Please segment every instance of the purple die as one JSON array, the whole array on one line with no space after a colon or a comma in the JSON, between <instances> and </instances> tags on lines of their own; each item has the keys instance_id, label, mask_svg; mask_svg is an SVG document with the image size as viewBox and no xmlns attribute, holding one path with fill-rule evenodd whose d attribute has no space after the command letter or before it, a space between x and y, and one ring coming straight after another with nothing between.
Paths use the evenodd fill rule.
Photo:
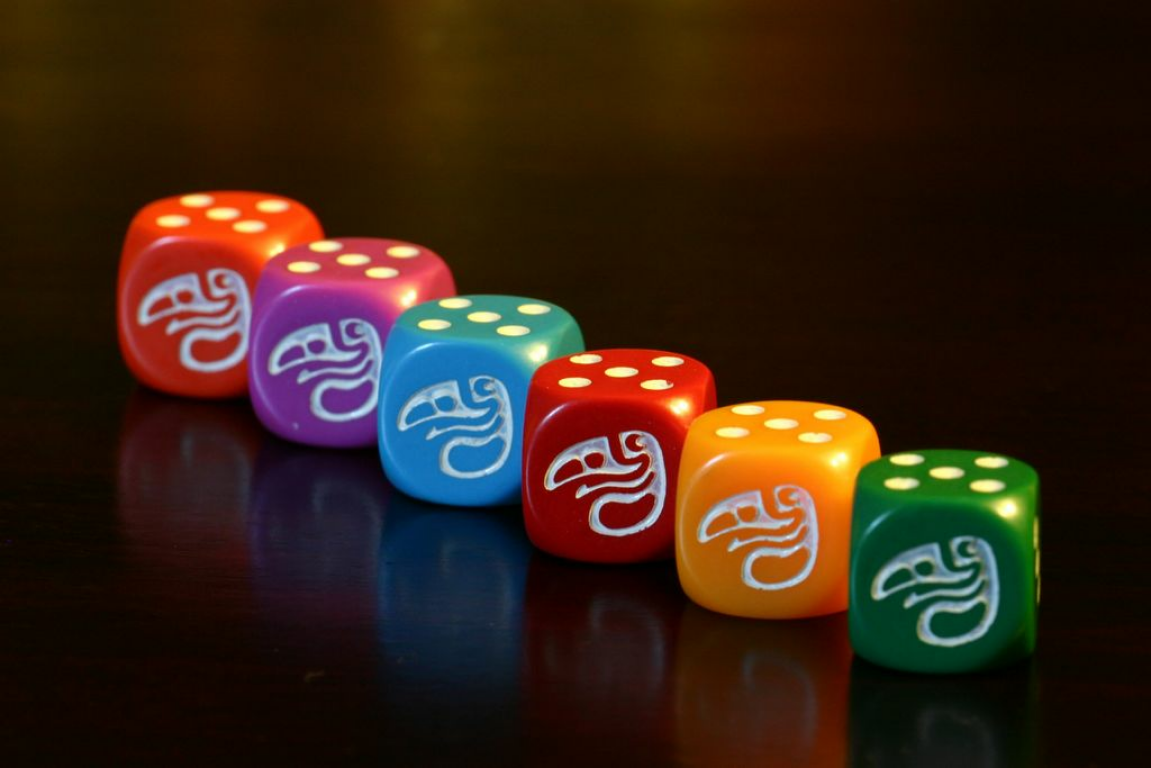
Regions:
<instances>
[{"instance_id":1,"label":"purple die","mask_svg":"<svg viewBox=\"0 0 1151 768\"><path fill-rule=\"evenodd\" d=\"M259 279L254 297L249 362L250 395L257 416L270 431L290 441L328 447L364 447L376 444L378 384L384 344L397 316L416 303L455 295L454 281L446 263L435 252L406 242L371 238L347 238L322 240L290 248L267 263Z\"/></svg>"}]
</instances>

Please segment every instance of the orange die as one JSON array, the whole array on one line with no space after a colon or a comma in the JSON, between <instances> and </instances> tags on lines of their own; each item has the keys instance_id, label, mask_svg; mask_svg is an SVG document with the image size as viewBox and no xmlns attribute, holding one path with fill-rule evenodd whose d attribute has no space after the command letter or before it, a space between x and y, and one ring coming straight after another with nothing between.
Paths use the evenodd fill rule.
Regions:
<instances>
[{"instance_id":1,"label":"orange die","mask_svg":"<svg viewBox=\"0 0 1151 768\"><path fill-rule=\"evenodd\" d=\"M321 227L312 212L296 201L256 192L209 192L162 199L145 206L131 222L121 256L117 302L120 346L127 365L142 383L168 393L201 397L227 397L245 394L252 290L265 262L289 246L323 238Z\"/></svg>"},{"instance_id":2,"label":"orange die","mask_svg":"<svg viewBox=\"0 0 1151 768\"><path fill-rule=\"evenodd\" d=\"M686 594L698 604L718 612L754 618L796 618L822 615L846 610L852 503L856 476L863 465L881 455L876 431L869 421L853 411L823 404L791 401L764 401L711 410L694 421L687 435L680 466L676 519L676 557L680 581Z\"/></svg>"}]
</instances>

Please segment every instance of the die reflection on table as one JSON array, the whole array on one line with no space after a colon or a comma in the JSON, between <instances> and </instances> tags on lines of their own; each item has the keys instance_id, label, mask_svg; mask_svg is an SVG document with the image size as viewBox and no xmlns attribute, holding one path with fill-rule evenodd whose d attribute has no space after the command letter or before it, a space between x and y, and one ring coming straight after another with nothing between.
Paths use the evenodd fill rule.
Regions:
<instances>
[{"instance_id":1,"label":"die reflection on table","mask_svg":"<svg viewBox=\"0 0 1151 768\"><path fill-rule=\"evenodd\" d=\"M597 732L603 737L592 741L568 740L565 758L599 764L609 757L613 761L659 762L650 752L629 753L630 745L660 741L671 723L672 679L679 619L685 603L668 563L607 567L566 561L535 551L530 562L524 610L524 687L528 714L538 724L530 755L544 763L554 750L554 743L573 732Z\"/></svg>"},{"instance_id":2,"label":"die reflection on table","mask_svg":"<svg viewBox=\"0 0 1151 768\"><path fill-rule=\"evenodd\" d=\"M247 529L248 502L257 454L265 435L245 402L203 402L171 397L138 386L132 393L123 417L117 461L117 507L126 546L134 560L171 578L180 575L196 581L206 572L228 580L246 575L248 560Z\"/></svg>"},{"instance_id":3,"label":"die reflection on table","mask_svg":"<svg viewBox=\"0 0 1151 768\"><path fill-rule=\"evenodd\" d=\"M856 656L851 668L850 719L851 766L962 766L974 768L1022 768L1047 762L1058 757L1041 758L1036 749L1038 681L1031 658L997 671L957 676L912 674L881 668Z\"/></svg>"},{"instance_id":4,"label":"die reflection on table","mask_svg":"<svg viewBox=\"0 0 1151 768\"><path fill-rule=\"evenodd\" d=\"M486 740L508 731L495 726L516 714L519 703L524 584L530 547L522 530L517 507L479 511L429 505L396 492L390 499L381 537L378 578L378 643L386 717L404 725L397 730L418 739L437 738L450 731L455 739L507 752L518 748L515 743L488 744Z\"/></svg>"},{"instance_id":5,"label":"die reflection on table","mask_svg":"<svg viewBox=\"0 0 1151 768\"><path fill-rule=\"evenodd\" d=\"M254 589L258 603L271 623L290 626L292 631L327 636L336 648L353 634L370 646L374 616L378 549L383 521L393 491L382 476L374 450L332 452L298 445L267 435L256 463L249 507L249 534Z\"/></svg>"},{"instance_id":6,"label":"die reflection on table","mask_svg":"<svg viewBox=\"0 0 1151 768\"><path fill-rule=\"evenodd\" d=\"M751 621L714 613L690 604L684 613L675 667L676 685L675 719L679 752L689 764L732 765L840 765L844 764L848 685L851 652L846 635L846 620L842 614L812 619L789 621Z\"/></svg>"}]
</instances>

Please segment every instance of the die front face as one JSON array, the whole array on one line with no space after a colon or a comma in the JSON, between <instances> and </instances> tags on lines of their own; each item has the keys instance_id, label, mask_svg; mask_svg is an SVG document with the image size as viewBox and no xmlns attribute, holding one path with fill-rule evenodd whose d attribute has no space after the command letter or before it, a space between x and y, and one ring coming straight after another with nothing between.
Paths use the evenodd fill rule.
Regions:
<instances>
[{"instance_id":1,"label":"die front face","mask_svg":"<svg viewBox=\"0 0 1151 768\"><path fill-rule=\"evenodd\" d=\"M1023 462L996 454L953 450L927 450L887 456L864 467L858 479L852 537L850 633L857 654L875 663L908 671L955 672L982 669L1008 663L1030 653L1034 647L1038 590L1038 477L1034 470Z\"/></svg>"},{"instance_id":2,"label":"die front face","mask_svg":"<svg viewBox=\"0 0 1151 768\"><path fill-rule=\"evenodd\" d=\"M752 618L795 618L821 615L846 610L850 527L855 477L862 466L879 455L878 438L872 424L859 414L836 406L796 401L765 401L712 410L695 421L689 430L681 462L676 517L676 558L681 585L692 600L713 611Z\"/></svg>"},{"instance_id":3,"label":"die front face","mask_svg":"<svg viewBox=\"0 0 1151 768\"><path fill-rule=\"evenodd\" d=\"M554 555L592 562L633 562L670 557L674 550L674 504L682 445L692 420L715 405L715 389L712 374L702 363L682 355L662 351L629 349L596 351L563 357L541 367L532 379L526 415L523 503L527 533L537 547Z\"/></svg>"},{"instance_id":4,"label":"die front face","mask_svg":"<svg viewBox=\"0 0 1151 768\"><path fill-rule=\"evenodd\" d=\"M243 395L246 389L252 294L259 274L267 260L294 244L322 238L321 227L313 214L299 202L254 192L210 192L163 199L145 206L132 220L122 253L117 295L119 340L124 359L135 376L146 385L173 394L201 397L225 397Z\"/></svg>"},{"instance_id":5,"label":"die front face","mask_svg":"<svg viewBox=\"0 0 1151 768\"><path fill-rule=\"evenodd\" d=\"M317 241L289 249L268 263L260 279L255 296L250 361L250 387L253 406L262 423L275 434L293 441L328 447L365 447L377 441L378 382L385 342L398 316L416 303L455 294L451 272L441 258L426 248L398 241L362 238Z\"/></svg>"},{"instance_id":6,"label":"die front face","mask_svg":"<svg viewBox=\"0 0 1151 768\"><path fill-rule=\"evenodd\" d=\"M507 296L464 296L423 303L400 315L388 340L380 381L379 440L382 463L391 483L407 494L436 503L466 506L487 506L516 503L520 500L523 422L528 384L535 369L550 359L580 351L584 347L580 330L571 315L556 305L532 299Z\"/></svg>"}]
</instances>

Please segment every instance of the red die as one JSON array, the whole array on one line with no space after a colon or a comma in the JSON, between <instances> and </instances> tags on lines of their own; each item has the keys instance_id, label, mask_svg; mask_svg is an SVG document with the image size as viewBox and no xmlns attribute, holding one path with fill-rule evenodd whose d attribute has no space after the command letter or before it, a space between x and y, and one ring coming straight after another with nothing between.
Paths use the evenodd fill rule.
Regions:
<instances>
[{"instance_id":1,"label":"red die","mask_svg":"<svg viewBox=\"0 0 1151 768\"><path fill-rule=\"evenodd\" d=\"M162 199L145 206L131 222L121 257L117 304L120 346L127 365L141 382L168 393L201 397L227 397L245 394L252 289L266 261L290 246L324 237L313 213L298 202L267 194L251 192L209 192Z\"/></svg>"},{"instance_id":2,"label":"red die","mask_svg":"<svg viewBox=\"0 0 1151 768\"><path fill-rule=\"evenodd\" d=\"M633 562L669 557L673 554L675 496L681 449L690 424L696 416L716 406L713 376L704 364L687 357L659 351L630 349L588 352L557 359L540 367L531 380L524 425L523 505L527 532L535 546L552 554L590 562Z\"/></svg>"}]
</instances>

